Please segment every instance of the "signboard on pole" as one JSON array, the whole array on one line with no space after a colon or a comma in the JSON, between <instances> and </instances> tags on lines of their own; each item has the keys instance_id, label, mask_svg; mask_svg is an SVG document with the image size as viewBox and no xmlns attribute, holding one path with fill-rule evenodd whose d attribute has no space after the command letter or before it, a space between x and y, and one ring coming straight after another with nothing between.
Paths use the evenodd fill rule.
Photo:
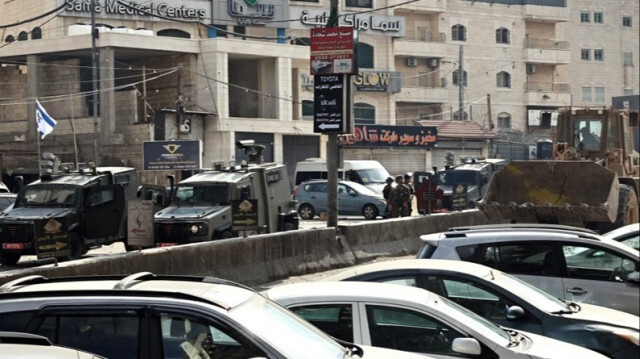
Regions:
<instances>
[{"instance_id":1,"label":"signboard on pole","mask_svg":"<svg viewBox=\"0 0 640 359\"><path fill-rule=\"evenodd\" d=\"M69 256L71 252L69 231L67 219L63 217L61 218L57 218L39 219L35 221L35 231L36 253L38 259Z\"/></svg>"},{"instance_id":2,"label":"signboard on pole","mask_svg":"<svg viewBox=\"0 0 640 359\"><path fill-rule=\"evenodd\" d=\"M345 74L354 74L357 70L357 66L356 57L354 51L357 39L354 34L355 30L351 27L332 27L328 28L317 28L311 29L310 49L311 75Z\"/></svg>"},{"instance_id":3,"label":"signboard on pole","mask_svg":"<svg viewBox=\"0 0 640 359\"><path fill-rule=\"evenodd\" d=\"M134 247L152 247L155 245L154 234L154 224L153 220L154 208L154 204L152 200L131 200L128 202L127 213L128 216L127 221L128 228L127 245Z\"/></svg>"},{"instance_id":4,"label":"signboard on pole","mask_svg":"<svg viewBox=\"0 0 640 359\"><path fill-rule=\"evenodd\" d=\"M147 171L152 170L196 170L201 168L202 156L202 143L198 140L175 140L171 141L143 141L143 170Z\"/></svg>"},{"instance_id":5,"label":"signboard on pole","mask_svg":"<svg viewBox=\"0 0 640 359\"><path fill-rule=\"evenodd\" d=\"M345 122L348 116L347 98L345 94L347 84L346 75L318 75L314 76L314 133L345 133Z\"/></svg>"}]
</instances>

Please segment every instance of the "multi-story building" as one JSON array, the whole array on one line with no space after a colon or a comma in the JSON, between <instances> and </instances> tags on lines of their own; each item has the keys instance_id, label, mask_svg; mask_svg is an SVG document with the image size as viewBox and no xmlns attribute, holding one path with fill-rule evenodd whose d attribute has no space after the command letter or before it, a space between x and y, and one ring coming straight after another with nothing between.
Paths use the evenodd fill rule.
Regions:
<instances>
[{"instance_id":1,"label":"multi-story building","mask_svg":"<svg viewBox=\"0 0 640 359\"><path fill-rule=\"evenodd\" d=\"M242 160L247 156L233 145L239 140L252 139L265 146L264 160L288 163L291 173L299 159L325 156L325 136L313 132L313 78L310 74L310 29L326 24L331 0L144 0L97 0L93 14L90 0L10 0L0 4L0 146L4 178L18 174L37 175L38 153L53 152L65 162L97 162L101 165L128 165L143 169L142 142L162 140L201 140L203 164L206 168L214 161ZM355 125L360 133L383 129L399 138L425 126L438 128L437 146L411 145L387 136L388 142L343 141L344 158L380 160L392 173L429 169L444 164L446 151L465 156L496 155L515 158L510 143L533 144L539 139L550 136L555 112L560 106L610 105L610 97L638 93L638 0L475 0L423 0L400 2L385 0L339 0L340 25L358 28L358 74L352 76ZM43 139L36 135L35 99L58 121L54 131ZM157 171L140 171L144 181L164 181ZM91 38L92 18L97 30Z\"/></svg>"}]
</instances>

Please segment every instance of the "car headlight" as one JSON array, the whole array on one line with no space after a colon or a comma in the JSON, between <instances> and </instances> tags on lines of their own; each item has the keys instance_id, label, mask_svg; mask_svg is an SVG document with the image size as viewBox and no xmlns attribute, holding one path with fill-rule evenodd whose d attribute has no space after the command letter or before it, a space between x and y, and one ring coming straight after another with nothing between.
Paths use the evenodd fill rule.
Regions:
<instances>
[{"instance_id":1,"label":"car headlight","mask_svg":"<svg viewBox=\"0 0 640 359\"><path fill-rule=\"evenodd\" d=\"M610 332L621 338L626 340L636 345L636 346L640 346L640 332L636 330L627 328L622 328L613 326L605 325L590 325L589 328L601 331L605 331Z\"/></svg>"},{"instance_id":2,"label":"car headlight","mask_svg":"<svg viewBox=\"0 0 640 359\"><path fill-rule=\"evenodd\" d=\"M208 226L206 222L202 222L200 223L193 223L188 225L185 229L190 235L207 235L208 231Z\"/></svg>"}]
</instances>

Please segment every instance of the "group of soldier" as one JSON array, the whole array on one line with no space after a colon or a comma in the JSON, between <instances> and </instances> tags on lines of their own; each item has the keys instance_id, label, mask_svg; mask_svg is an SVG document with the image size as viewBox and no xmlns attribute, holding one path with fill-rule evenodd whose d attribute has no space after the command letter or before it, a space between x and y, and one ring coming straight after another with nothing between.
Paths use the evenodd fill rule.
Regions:
<instances>
[{"instance_id":1,"label":"group of soldier","mask_svg":"<svg viewBox=\"0 0 640 359\"><path fill-rule=\"evenodd\" d=\"M411 174L409 173L403 175L398 175L394 178L389 176L386 181L386 185L383 190L383 195L386 201L389 217L393 218L411 216L412 210L412 203L415 191L411 182Z\"/></svg>"}]
</instances>

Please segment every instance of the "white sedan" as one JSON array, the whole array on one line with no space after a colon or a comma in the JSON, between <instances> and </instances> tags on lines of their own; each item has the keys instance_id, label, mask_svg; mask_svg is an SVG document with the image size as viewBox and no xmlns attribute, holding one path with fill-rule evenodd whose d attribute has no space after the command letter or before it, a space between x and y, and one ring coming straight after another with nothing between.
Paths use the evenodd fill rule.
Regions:
<instances>
[{"instance_id":1,"label":"white sedan","mask_svg":"<svg viewBox=\"0 0 640 359\"><path fill-rule=\"evenodd\" d=\"M486 358L605 358L601 354L570 344L535 334L503 328L452 302L431 292L417 288L392 284L360 282L304 282L279 285L261 293L291 310L334 337L349 342L427 354L437 358L481 357Z\"/></svg>"}]
</instances>

